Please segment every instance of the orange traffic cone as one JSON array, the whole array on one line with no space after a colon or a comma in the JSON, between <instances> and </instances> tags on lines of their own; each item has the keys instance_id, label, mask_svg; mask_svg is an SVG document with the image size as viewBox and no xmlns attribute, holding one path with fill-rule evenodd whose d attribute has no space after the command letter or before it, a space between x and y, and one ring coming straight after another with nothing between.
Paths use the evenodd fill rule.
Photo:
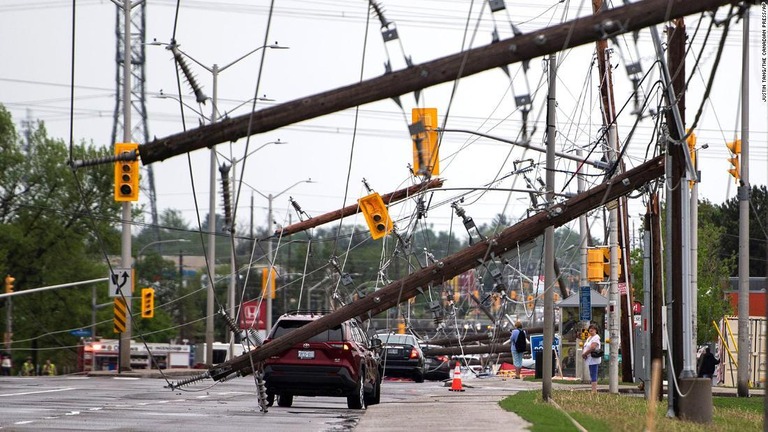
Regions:
<instances>
[{"instance_id":1,"label":"orange traffic cone","mask_svg":"<svg viewBox=\"0 0 768 432\"><path fill-rule=\"evenodd\" d=\"M461 374L460 362L457 361L453 377L452 385L449 391L456 391L463 392L464 390L462 385Z\"/></svg>"}]
</instances>

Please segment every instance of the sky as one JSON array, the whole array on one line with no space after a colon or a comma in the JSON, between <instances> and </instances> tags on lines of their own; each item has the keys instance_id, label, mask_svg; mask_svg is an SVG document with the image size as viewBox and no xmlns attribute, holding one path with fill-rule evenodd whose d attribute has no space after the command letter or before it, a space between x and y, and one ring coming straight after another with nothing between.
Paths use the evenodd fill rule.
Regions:
<instances>
[{"instance_id":1,"label":"sky","mask_svg":"<svg viewBox=\"0 0 768 432\"><path fill-rule=\"evenodd\" d=\"M213 75L200 65L226 67L218 76L218 111L234 117L246 114L258 95L257 110L383 75L388 57L394 70L404 68L406 55L416 64L489 44L495 24L501 38L512 37L510 21L524 33L591 13L591 1L506 1L507 11L490 13L484 2L449 0L379 0L387 19L395 24L400 39L384 44L378 19L368 19L367 0L276 0L270 20L270 2L238 0L221 1L181 0L176 22L176 0L147 0L146 13L146 102L149 137L163 137L196 127L211 116L211 101L199 106L183 79L180 96L186 105L183 123L178 101L177 74L170 51L152 42L167 43L175 36L206 96L212 96ZM273 219L284 226L297 218L288 201L291 196L310 217L347 206L368 193L363 181L382 195L411 185L412 144L408 130L412 107L436 107L440 124L449 113L446 128L473 131L514 141L520 138L522 112L515 107L514 96L529 93L533 99L529 130L533 125L532 144L543 147L547 80L542 57L532 60L526 73L519 63L508 67L512 80L499 68L421 91L418 103L413 95L402 95L399 106L392 100L381 101L217 146L217 165L238 159L236 176L243 181L237 213L238 229L248 232L251 195L254 201L254 222L258 228L267 222L268 195L273 195ZM25 120L43 120L50 136L68 141L73 27L71 0L3 0L0 4L0 101L12 114L20 131ZM478 225L488 224L501 212L514 222L524 217L532 205L528 194L508 191L527 187L519 168L532 164L528 180L544 179L545 154L471 134L453 132L444 134L439 157L445 189L433 195L426 222L436 229L466 233L449 205L463 197L462 206ZM111 149L116 83L116 5L108 0L77 0L74 22L74 116L72 133L76 142L83 140ZM717 204L735 196L737 187L728 173L726 142L740 135L739 121L742 24L732 26L710 98L704 107L697 134L701 175L700 197ZM573 153L578 146L588 152L600 134L599 97L593 44L558 54L557 102L558 151ZM200 150L153 164L158 209L177 209L193 227L208 213L210 151ZM761 91L765 68L764 6L753 7L749 47L752 58L750 86L750 176L752 185L765 185L768 168L768 106ZM633 124L631 86L624 66L639 59L645 72L651 69L655 58L649 31L640 32L637 49L629 36L620 38L611 55L617 107L630 106L619 116L618 136L625 141ZM722 28L715 28L692 77L687 99L688 126L697 112L715 57ZM651 116L641 120L626 152L628 168L648 160L654 122ZM576 181L567 181L576 163L562 159L557 161L557 191L576 193ZM389 208L399 227L404 227L415 208L411 202ZM642 197L630 200L631 229L639 229L645 202ZM691 74L709 19L705 16L689 56L687 74ZM642 86L657 105L659 72L655 68ZM600 238L602 212L595 212L590 220ZM690 39L700 16L686 18ZM589 182L599 181L599 172L591 168ZM149 221L148 195L143 193L139 204L145 204ZM271 43L288 49L257 49ZM217 212L221 212L221 197L217 197Z\"/></svg>"}]
</instances>

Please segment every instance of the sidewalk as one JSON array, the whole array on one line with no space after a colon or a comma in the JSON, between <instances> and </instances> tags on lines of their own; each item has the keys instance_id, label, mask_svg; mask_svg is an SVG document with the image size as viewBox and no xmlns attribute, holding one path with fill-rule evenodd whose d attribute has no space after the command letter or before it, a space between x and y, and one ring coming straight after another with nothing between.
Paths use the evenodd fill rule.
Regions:
<instances>
[{"instance_id":1,"label":"sidewalk","mask_svg":"<svg viewBox=\"0 0 768 432\"><path fill-rule=\"evenodd\" d=\"M355 432L399 432L408 427L442 431L515 432L529 430L531 424L514 413L502 410L498 405L499 401L519 391L541 391L541 381L526 381L494 376L486 378L467 379L463 376L464 392L450 392L447 387L436 387L427 394L405 399L401 402L388 402L368 407L366 413L355 428ZM591 387L589 383L567 384L553 383L553 390L575 390L590 391ZM621 383L618 390L620 394L643 394L636 384ZM736 396L737 388L712 387L713 396ZM749 390L751 396L765 396L765 389L754 389ZM598 392L608 392L609 385L598 385ZM665 401L667 388L664 391Z\"/></svg>"},{"instance_id":2,"label":"sidewalk","mask_svg":"<svg viewBox=\"0 0 768 432\"><path fill-rule=\"evenodd\" d=\"M463 392L449 392L450 382L444 388L435 383L428 393L416 397L410 396L401 402L388 402L368 407L367 411L355 428L355 432L400 432L405 429L438 430L443 431L514 432L527 431L531 425L514 413L503 410L498 404L500 400L519 391L540 389L540 383L492 376L491 377L470 379L463 377Z\"/></svg>"}]
</instances>

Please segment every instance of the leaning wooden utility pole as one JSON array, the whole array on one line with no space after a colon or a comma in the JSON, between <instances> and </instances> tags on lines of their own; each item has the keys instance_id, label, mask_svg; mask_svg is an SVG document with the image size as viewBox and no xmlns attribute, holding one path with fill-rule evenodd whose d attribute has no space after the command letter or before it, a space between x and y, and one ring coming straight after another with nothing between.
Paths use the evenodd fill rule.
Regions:
<instances>
[{"instance_id":1,"label":"leaning wooden utility pole","mask_svg":"<svg viewBox=\"0 0 768 432\"><path fill-rule=\"evenodd\" d=\"M354 204L338 210L320 215L282 228L275 231L274 235L277 237L291 235L300 232L361 212L358 204ZM413 197L420 195L430 189L434 189L442 187L444 179L435 178L388 194L382 195L382 201L388 205Z\"/></svg>"},{"instance_id":2,"label":"leaning wooden utility pole","mask_svg":"<svg viewBox=\"0 0 768 432\"><path fill-rule=\"evenodd\" d=\"M607 243L610 249L609 305L608 326L610 338L609 371L609 392L618 394L618 365L619 349L621 349L623 377L625 381L632 381L632 341L630 332L631 320L628 297L630 297L627 271L619 272L620 264L628 263L628 248L624 240L628 238L627 229L626 198L622 197L609 204L610 224L610 235ZM620 149L616 121L617 117L613 92L613 82L607 40L600 40L595 43L599 75L603 124L607 137L606 159L612 163L614 173L624 172L624 162L619 159ZM592 0L593 13L599 15L604 11L602 0ZM624 292L620 292L619 287L623 282ZM620 345L615 341L621 341Z\"/></svg>"},{"instance_id":3,"label":"leaning wooden utility pole","mask_svg":"<svg viewBox=\"0 0 768 432\"><path fill-rule=\"evenodd\" d=\"M690 288L685 286L683 278L683 261L686 257L684 253L673 253L671 257L672 264L670 268L672 280L671 288L672 294L672 322L667 324L672 327L672 347L677 348L671 350L673 366L672 370L676 379L681 379L684 368L684 339L682 329L682 325L685 319L683 312L684 303L683 296L684 290ZM680 118L680 124L685 125L685 74L678 71L684 71L685 35L685 27L681 20L676 20L674 27L667 27L667 38L669 70L673 72L671 84L674 90L674 98L670 98L669 103L676 103ZM680 190L688 186L684 180L685 170L682 153L683 145L669 145L668 152L672 159L671 167L672 175L668 181L671 185L667 192L668 200L667 204L671 210L671 244L683 246L684 242L682 219L684 200ZM672 111L668 111L667 120L671 139L678 141L685 135L685 131L680 129ZM679 416L679 398L675 394L671 398L675 416ZM670 393L677 391L677 380L669 384Z\"/></svg>"},{"instance_id":4,"label":"leaning wooden utility pole","mask_svg":"<svg viewBox=\"0 0 768 432\"><path fill-rule=\"evenodd\" d=\"M260 362L287 349L293 345L349 319L361 316L374 309L387 309L418 295L420 289L432 283L445 281L475 267L490 256L501 256L514 250L519 244L534 240L549 226L561 226L573 219L608 202L642 187L664 174L663 156L659 156L590 190L549 208L503 231L494 237L477 243L461 251L413 273L308 324L238 357L210 369L205 375L217 380L237 374L243 375L252 373L251 362Z\"/></svg>"},{"instance_id":5,"label":"leaning wooden utility pole","mask_svg":"<svg viewBox=\"0 0 768 432\"><path fill-rule=\"evenodd\" d=\"M351 85L228 119L146 143L140 147L141 161L146 165L179 155L257 134L368 103L403 95L498 67L539 57L613 36L642 29L675 18L718 8L723 5L741 3L736 0L644 0L606 11L598 15L587 16L544 29L410 67Z\"/></svg>"}]
</instances>

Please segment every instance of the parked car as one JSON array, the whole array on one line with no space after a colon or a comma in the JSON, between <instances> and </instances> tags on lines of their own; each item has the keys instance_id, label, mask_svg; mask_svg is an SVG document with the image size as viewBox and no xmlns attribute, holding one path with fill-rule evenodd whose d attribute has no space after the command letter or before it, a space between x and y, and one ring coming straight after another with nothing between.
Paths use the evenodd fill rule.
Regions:
<instances>
[{"instance_id":1,"label":"parked car","mask_svg":"<svg viewBox=\"0 0 768 432\"><path fill-rule=\"evenodd\" d=\"M425 367L424 378L428 380L445 380L451 378L451 361L448 355L441 354L431 355L427 353L428 350L433 349L443 348L442 346L425 343L420 341L419 343L425 358L424 369Z\"/></svg>"},{"instance_id":2,"label":"parked car","mask_svg":"<svg viewBox=\"0 0 768 432\"><path fill-rule=\"evenodd\" d=\"M424 381L425 371L425 361L423 353L415 336L410 334L403 334L383 333L376 336L382 343L382 358L384 366L384 373L389 376L406 376L412 378L415 382L420 383Z\"/></svg>"},{"instance_id":3,"label":"parked car","mask_svg":"<svg viewBox=\"0 0 768 432\"><path fill-rule=\"evenodd\" d=\"M298 343L280 354L266 359L264 367L264 377L266 382L268 402L271 406L277 396L277 405L283 407L291 407L294 396L338 396L347 398L347 404L350 409L362 409L368 405L378 404L380 400L382 373L379 352L381 348L380 340L370 340L357 321L352 319L337 326L324 331L303 342ZM268 337L265 344L313 321L321 317L323 313L305 312L292 312L283 315L277 320Z\"/></svg>"}]
</instances>

